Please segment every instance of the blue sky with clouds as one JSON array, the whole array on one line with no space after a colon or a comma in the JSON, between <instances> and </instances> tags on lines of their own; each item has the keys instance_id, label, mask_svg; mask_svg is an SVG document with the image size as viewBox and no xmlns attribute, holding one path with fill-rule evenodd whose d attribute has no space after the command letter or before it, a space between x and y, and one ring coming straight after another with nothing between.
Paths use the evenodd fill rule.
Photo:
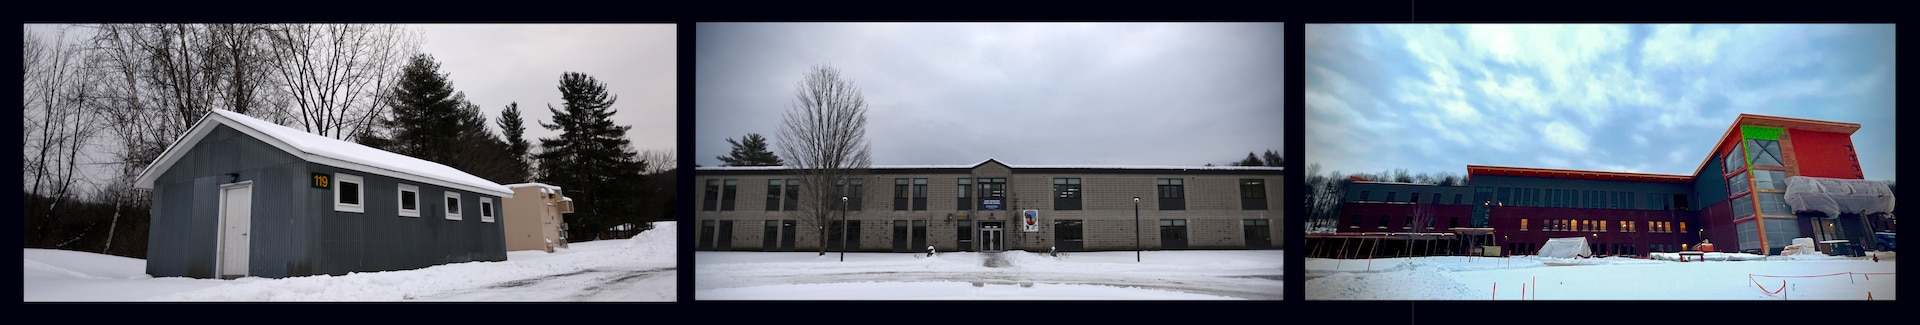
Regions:
<instances>
[{"instance_id":1,"label":"blue sky with clouds","mask_svg":"<svg viewBox=\"0 0 1920 325\"><path fill-rule=\"evenodd\" d=\"M1863 127L1852 135L1866 179L1895 180L1894 109L1895 38L1893 25L1566 25L1552 24L1466 25L1390 24L1386 25L1307 25L1305 32L1305 162L1346 173L1406 168L1413 172L1464 174L1467 164L1692 175L1735 118L1742 113L1855 123Z\"/></svg>"}]
</instances>

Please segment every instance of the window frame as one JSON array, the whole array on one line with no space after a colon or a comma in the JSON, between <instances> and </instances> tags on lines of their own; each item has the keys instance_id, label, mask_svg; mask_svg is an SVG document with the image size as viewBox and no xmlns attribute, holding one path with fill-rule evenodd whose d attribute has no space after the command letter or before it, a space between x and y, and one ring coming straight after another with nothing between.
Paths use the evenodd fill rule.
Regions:
<instances>
[{"instance_id":1,"label":"window frame","mask_svg":"<svg viewBox=\"0 0 1920 325\"><path fill-rule=\"evenodd\" d=\"M365 180L361 176L335 172L333 178L334 184L330 184L332 189L334 210L338 212L365 213L365 209L366 203L365 196L367 189ZM356 203L345 203L342 199L344 198L341 193L347 183L351 183L355 185L354 198Z\"/></svg>"},{"instance_id":2,"label":"window frame","mask_svg":"<svg viewBox=\"0 0 1920 325\"><path fill-rule=\"evenodd\" d=\"M1184 178L1156 178L1156 196L1158 201L1157 208L1160 210L1185 210Z\"/></svg>"},{"instance_id":3,"label":"window frame","mask_svg":"<svg viewBox=\"0 0 1920 325\"><path fill-rule=\"evenodd\" d=\"M785 180L777 178L768 179L766 198L766 203L764 206L764 211L780 211Z\"/></svg>"},{"instance_id":4,"label":"window frame","mask_svg":"<svg viewBox=\"0 0 1920 325\"><path fill-rule=\"evenodd\" d=\"M398 216L409 217L420 217L421 200L419 198L420 191L418 186L409 184L397 183L396 190L396 207ZM415 207L412 209L407 209L405 205L408 192L412 194Z\"/></svg>"},{"instance_id":5,"label":"window frame","mask_svg":"<svg viewBox=\"0 0 1920 325\"><path fill-rule=\"evenodd\" d=\"M494 203L492 198L483 196L480 197L481 217L482 215L481 221L484 223L491 223L495 222L495 216L493 211Z\"/></svg>"},{"instance_id":6,"label":"window frame","mask_svg":"<svg viewBox=\"0 0 1920 325\"><path fill-rule=\"evenodd\" d=\"M445 215L446 219L452 221L464 220L464 211L461 207L463 198L460 192L448 190L443 192L443 199Z\"/></svg>"},{"instance_id":7,"label":"window frame","mask_svg":"<svg viewBox=\"0 0 1920 325\"><path fill-rule=\"evenodd\" d=\"M1244 178L1237 181L1241 199L1241 210L1269 210L1270 208L1268 200L1270 196L1267 192L1266 187L1268 184L1265 178Z\"/></svg>"},{"instance_id":8,"label":"window frame","mask_svg":"<svg viewBox=\"0 0 1920 325\"><path fill-rule=\"evenodd\" d=\"M1083 184L1081 178L1070 178L1057 177L1052 178L1054 203L1053 210L1082 210L1082 188Z\"/></svg>"},{"instance_id":9,"label":"window frame","mask_svg":"<svg viewBox=\"0 0 1920 325\"><path fill-rule=\"evenodd\" d=\"M721 204L718 211L735 211L738 191L738 179L723 179L723 184L721 194Z\"/></svg>"}]
</instances>

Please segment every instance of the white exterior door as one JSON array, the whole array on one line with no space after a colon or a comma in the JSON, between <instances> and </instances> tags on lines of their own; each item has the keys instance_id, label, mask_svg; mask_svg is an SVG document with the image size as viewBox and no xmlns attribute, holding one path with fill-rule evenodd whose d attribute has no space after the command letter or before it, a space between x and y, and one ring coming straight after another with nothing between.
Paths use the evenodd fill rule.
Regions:
<instances>
[{"instance_id":1,"label":"white exterior door","mask_svg":"<svg viewBox=\"0 0 1920 325\"><path fill-rule=\"evenodd\" d=\"M251 197L251 181L239 183L223 185L221 189L220 202L220 225L218 251L218 266L216 270L219 278L240 278L248 275L248 268Z\"/></svg>"}]
</instances>

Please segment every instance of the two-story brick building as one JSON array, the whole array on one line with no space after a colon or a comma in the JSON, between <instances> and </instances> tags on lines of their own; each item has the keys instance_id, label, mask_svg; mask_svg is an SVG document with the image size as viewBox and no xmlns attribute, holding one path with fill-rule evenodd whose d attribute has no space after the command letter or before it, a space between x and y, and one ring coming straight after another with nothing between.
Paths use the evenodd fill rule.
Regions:
<instances>
[{"instance_id":1,"label":"two-story brick building","mask_svg":"<svg viewBox=\"0 0 1920 325\"><path fill-rule=\"evenodd\" d=\"M1191 249L1280 249L1282 174L1281 167L1017 166L990 159L971 165L873 166L839 187L847 197L844 225L837 215L826 223L812 221L800 213L800 177L787 167L704 167L696 169L697 250L807 251L820 248L821 227L825 227L828 251L840 251L842 242L853 251L920 252L930 245L941 251L1061 250L1068 251Z\"/></svg>"}]
</instances>

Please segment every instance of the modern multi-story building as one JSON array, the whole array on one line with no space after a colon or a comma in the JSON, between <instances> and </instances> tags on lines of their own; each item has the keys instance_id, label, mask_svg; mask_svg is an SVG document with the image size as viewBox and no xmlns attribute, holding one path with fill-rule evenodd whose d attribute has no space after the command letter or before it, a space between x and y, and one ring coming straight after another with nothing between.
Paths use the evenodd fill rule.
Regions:
<instances>
[{"instance_id":1,"label":"modern multi-story building","mask_svg":"<svg viewBox=\"0 0 1920 325\"><path fill-rule=\"evenodd\" d=\"M1192 249L1279 249L1282 213L1276 202L1282 191L1282 167L1012 166L990 159L971 165L921 166L873 166L841 187L848 197L843 226L839 213L825 223L813 221L800 212L800 179L787 167L704 167L696 169L698 250L806 251L820 249L820 227L826 227L827 250L839 252L843 241L850 251L922 252L929 245L940 251L1060 250L1065 251ZM842 238L842 229L855 236Z\"/></svg>"},{"instance_id":2,"label":"modern multi-story building","mask_svg":"<svg viewBox=\"0 0 1920 325\"><path fill-rule=\"evenodd\" d=\"M1533 254L1550 238L1585 237L1595 254L1628 255L1685 250L1705 239L1721 250L1777 253L1795 238L1808 236L1822 243L1867 243L1874 231L1889 231L1886 211L1845 212L1834 215L1788 205L1788 178L1858 180L1864 178L1850 136L1860 128L1860 124L1741 114L1691 176L1469 165L1464 186L1447 186L1356 180L1346 187L1336 233L1309 235L1310 242L1341 247L1348 251L1369 249L1350 239L1376 240L1374 250L1387 249L1402 253L1465 253L1464 246L1497 246L1510 255ZM1341 255L1338 249L1323 249L1308 254L1331 257ZM1378 240L1408 239L1405 243L1380 245ZM1466 245L1454 240L1472 237L1479 243ZM1820 245L1819 250L1830 251L1832 245Z\"/></svg>"}]
</instances>

